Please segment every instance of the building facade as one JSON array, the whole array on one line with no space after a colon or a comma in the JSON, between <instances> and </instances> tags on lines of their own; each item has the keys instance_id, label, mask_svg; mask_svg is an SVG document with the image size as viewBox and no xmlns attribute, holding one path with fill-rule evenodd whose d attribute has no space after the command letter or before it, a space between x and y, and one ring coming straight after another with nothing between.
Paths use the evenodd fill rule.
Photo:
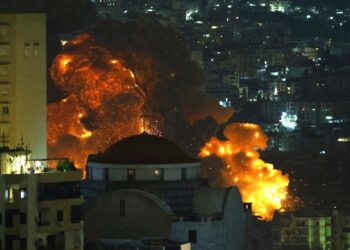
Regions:
<instances>
[{"instance_id":1,"label":"building facade","mask_svg":"<svg viewBox=\"0 0 350 250\"><path fill-rule=\"evenodd\" d=\"M84 213L86 219L85 224L86 242L92 245L98 243L100 239L119 240L127 239L140 240L144 238L165 239L186 243L191 243L191 249L199 250L230 249L244 250L244 239L245 218L242 200L237 187L211 189L200 174L200 161L187 156L181 148L164 138L142 133L144 134L129 137L115 143L103 153L89 156L87 170L87 178L83 183L82 191L87 199L87 203ZM101 218L100 214L107 215Z\"/></svg>"},{"instance_id":2,"label":"building facade","mask_svg":"<svg viewBox=\"0 0 350 250\"><path fill-rule=\"evenodd\" d=\"M0 175L0 191L1 195L0 206L0 248L7 250L18 250L25 249L29 250L40 249L56 249L83 250L83 223L80 212L83 199L80 192L80 180L82 177L82 171L60 172L54 170L50 170L41 162L29 160L27 152L22 149L17 150L13 150L9 153L2 152L2 164L6 163L14 163L4 168L6 171ZM5 173L10 167L14 167L10 174ZM20 166L21 171L18 171L18 166Z\"/></svg>"},{"instance_id":3,"label":"building facade","mask_svg":"<svg viewBox=\"0 0 350 250\"><path fill-rule=\"evenodd\" d=\"M350 216L349 211L333 209L332 211L315 211L311 213L290 213L282 214L273 219L276 224L273 228L273 241L274 249L282 250L283 249L304 249L311 250L316 249L329 250L333 249L340 250L346 250L350 249Z\"/></svg>"},{"instance_id":4,"label":"building facade","mask_svg":"<svg viewBox=\"0 0 350 250\"><path fill-rule=\"evenodd\" d=\"M13 148L22 142L27 143L33 153L33 158L46 158L47 151L46 140L46 78L47 74L46 55L46 18L45 14L0 14L0 144Z\"/></svg>"}]
</instances>

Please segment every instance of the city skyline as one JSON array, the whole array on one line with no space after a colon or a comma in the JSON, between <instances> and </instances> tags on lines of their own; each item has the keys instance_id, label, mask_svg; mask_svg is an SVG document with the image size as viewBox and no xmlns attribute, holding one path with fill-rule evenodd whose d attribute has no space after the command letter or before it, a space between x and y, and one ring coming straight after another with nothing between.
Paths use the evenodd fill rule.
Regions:
<instances>
[{"instance_id":1,"label":"city skyline","mask_svg":"<svg viewBox=\"0 0 350 250\"><path fill-rule=\"evenodd\" d=\"M175 200L186 197L195 204L198 197L210 197L216 192L221 197L230 187L239 188L239 198L231 204L217 199L214 203L235 207L242 215L230 232L245 232L245 242L236 249L350 249L347 220L350 199L348 193L350 126L350 5L345 1L254 0L250 1L216 0L170 1L153 0L145 1L111 0L89 1L51 1L29 1L25 3L5 1L0 5L5 13L30 12L44 12L41 26L22 28L5 17L18 14L0 14L0 37L6 37L6 32L19 31L10 40L1 42L3 61L0 66L0 76L8 64L11 78L8 82L11 90L1 89L2 111L10 115L11 120L1 116L4 141L6 137L5 126L14 124L17 129L10 129L8 142L2 144L11 148L29 143L34 158L46 158L46 139L49 159L71 159L76 167L86 172L82 194L86 200L85 208L92 214L98 214L98 202L119 207L113 218L124 226L115 231L100 230L105 233L94 239L89 228L87 249L94 246L118 248L128 234L133 241L130 246L141 244L175 244L182 249L189 241L192 249L204 249L205 233L211 240L217 232L204 229L195 222L199 220L207 226L215 220L221 226L223 216L234 218L218 209L218 217L196 206L184 213L176 210L169 196ZM115 156L126 154L122 145L135 137L135 147L126 147L132 159L137 159L138 147L143 153L149 148L157 149L158 154L151 152L160 160L168 146L160 147L162 137L180 147L188 157L200 160L200 175L196 177L197 182L186 176L193 171L180 166L177 170L145 161L114 164L112 155L103 162L90 161L113 151ZM157 243L144 240L131 226L140 222L122 214L126 211L134 212L127 204L138 204L143 208L149 199L155 204L164 201L168 207L162 207L164 223L158 226L169 230L168 236L159 234L162 240ZM146 213L159 209L155 206L145 211L144 236L151 235L152 230L146 233L149 223ZM102 223L87 219L87 224L94 228L94 223L104 228L108 221ZM230 237L224 239L222 249L229 249ZM216 240L212 240L206 249L215 249ZM62 169L72 171L73 167L67 163ZM147 145L148 135L157 138ZM124 220L133 221L128 230ZM125 190L130 187L139 190L135 193ZM33 132L35 127L40 127L39 134ZM11 119L12 114L24 120ZM32 174L29 166L25 174ZM97 203L89 199L96 196ZM30 98L37 100L29 105ZM34 58L30 63L25 57ZM107 189L105 196L99 194ZM184 190L176 194L175 189ZM111 241L100 241L104 237ZM43 118L47 113L47 123ZM41 149L35 147L39 142Z\"/></svg>"}]
</instances>

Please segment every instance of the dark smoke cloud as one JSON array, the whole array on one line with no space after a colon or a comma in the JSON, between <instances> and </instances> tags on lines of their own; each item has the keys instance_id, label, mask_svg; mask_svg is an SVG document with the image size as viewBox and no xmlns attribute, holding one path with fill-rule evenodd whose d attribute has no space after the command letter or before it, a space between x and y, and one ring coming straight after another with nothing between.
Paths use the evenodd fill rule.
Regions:
<instances>
[{"instance_id":1,"label":"dark smoke cloud","mask_svg":"<svg viewBox=\"0 0 350 250\"><path fill-rule=\"evenodd\" d=\"M88 154L104 151L107 147L120 139L140 132L140 122L142 118L149 123L148 128L177 143L193 156L197 156L200 149L208 139L215 135L219 125L227 121L234 112L230 109L225 109L219 106L217 100L203 92L205 83L205 76L203 71L195 61L191 60L190 51L185 40L174 27L149 19L142 19L123 23L116 21L104 21L99 23L78 35L67 44L53 62L50 71L57 88L63 92L67 98L49 105L48 123L49 153L50 157L70 156L82 167ZM74 150L66 154L63 149L67 142L68 137L70 142L75 139ZM65 116L68 122L63 122L58 114Z\"/></svg>"},{"instance_id":2,"label":"dark smoke cloud","mask_svg":"<svg viewBox=\"0 0 350 250\"><path fill-rule=\"evenodd\" d=\"M224 109L219 106L217 100L203 92L205 81L205 75L199 65L190 58L190 51L185 40L173 26L166 25L154 20L143 19L124 23L115 21L105 21L98 24L87 31L100 43L110 51L134 72L138 83L145 93L146 97L144 112L146 117L151 121L157 121L163 135L176 142L187 149L192 153L196 153L206 140L215 134L219 124L224 123L234 113L229 109Z\"/></svg>"}]
</instances>

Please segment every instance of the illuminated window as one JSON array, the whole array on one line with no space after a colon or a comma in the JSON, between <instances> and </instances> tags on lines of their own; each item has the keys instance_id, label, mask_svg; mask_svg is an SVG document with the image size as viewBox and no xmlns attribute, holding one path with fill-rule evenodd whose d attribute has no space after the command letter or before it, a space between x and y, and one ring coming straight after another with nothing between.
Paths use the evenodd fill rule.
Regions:
<instances>
[{"instance_id":1,"label":"illuminated window","mask_svg":"<svg viewBox=\"0 0 350 250\"><path fill-rule=\"evenodd\" d=\"M9 203L13 203L14 201L14 188L10 187L6 189L5 192L5 198Z\"/></svg>"},{"instance_id":2,"label":"illuminated window","mask_svg":"<svg viewBox=\"0 0 350 250\"><path fill-rule=\"evenodd\" d=\"M154 173L155 175L155 179L158 180L163 180L163 175L164 177L163 170L164 169L155 169Z\"/></svg>"},{"instance_id":3,"label":"illuminated window","mask_svg":"<svg viewBox=\"0 0 350 250\"><path fill-rule=\"evenodd\" d=\"M244 203L244 211L251 211L252 207L252 204L250 203Z\"/></svg>"},{"instance_id":4,"label":"illuminated window","mask_svg":"<svg viewBox=\"0 0 350 250\"><path fill-rule=\"evenodd\" d=\"M23 199L27 198L27 190L25 188L21 188L23 189L20 189L20 198Z\"/></svg>"},{"instance_id":5,"label":"illuminated window","mask_svg":"<svg viewBox=\"0 0 350 250\"><path fill-rule=\"evenodd\" d=\"M127 180L130 181L134 181L135 179L136 174L135 169L127 169Z\"/></svg>"}]
</instances>

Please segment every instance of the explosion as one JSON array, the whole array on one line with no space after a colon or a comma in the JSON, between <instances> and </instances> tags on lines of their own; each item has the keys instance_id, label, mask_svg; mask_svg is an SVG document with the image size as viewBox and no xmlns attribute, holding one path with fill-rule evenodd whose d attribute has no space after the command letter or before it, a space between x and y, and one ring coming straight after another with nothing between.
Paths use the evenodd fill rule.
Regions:
<instances>
[{"instance_id":1,"label":"explosion","mask_svg":"<svg viewBox=\"0 0 350 250\"><path fill-rule=\"evenodd\" d=\"M282 208L284 202L287 198L287 191L289 180L287 175L283 175L281 171L274 169L273 165L266 163L260 159L257 149L266 149L267 136L262 131L259 126L252 124L230 124L224 129L224 134L228 141L222 141L216 138L212 138L201 150L200 157L208 157L211 155L215 155L221 159L225 165L220 171L219 176L224 179L220 181L229 186L233 185L238 187L241 193L244 202L248 202L253 204L253 213L263 219L270 220L272 219L274 211ZM213 170L209 168L209 172Z\"/></svg>"},{"instance_id":2,"label":"explosion","mask_svg":"<svg viewBox=\"0 0 350 250\"><path fill-rule=\"evenodd\" d=\"M88 155L103 150L112 143L131 134L136 134L140 132L143 125L141 123L142 115L141 108L144 104L144 94L137 84L133 73L123 66L122 62L114 58L106 49L102 47L88 34L83 34L68 42L69 49L57 56L51 68L51 76L59 88L68 95L58 103L48 104L48 138L49 154L58 157L69 156L80 167L84 167Z\"/></svg>"},{"instance_id":3,"label":"explosion","mask_svg":"<svg viewBox=\"0 0 350 250\"><path fill-rule=\"evenodd\" d=\"M84 169L88 155L103 151L118 140L145 131L151 134L161 135L177 143L192 155L197 155L199 150L217 131L220 124L224 124L233 115L233 109L222 108L215 99L203 92L205 79L202 69L192 60L185 42L172 28L158 23L141 20L123 23L109 21L91 28L91 30L77 36L64 45L61 53L57 55L50 69L50 75L56 86L65 96L61 101L48 104L48 157L68 157L73 160L76 166ZM226 169L220 172L220 185L235 185L239 187L245 202L253 202L254 212L266 219L270 219L273 210L281 208L281 203L285 198L288 179L270 165L259 159L259 155L255 148L265 149L267 138L256 125L227 125L225 135L229 141L221 141L214 138L202 148L200 155L204 157L215 155L221 157L226 164Z\"/></svg>"},{"instance_id":4,"label":"explosion","mask_svg":"<svg viewBox=\"0 0 350 250\"><path fill-rule=\"evenodd\" d=\"M84 168L88 155L102 151L112 144L121 139L144 131L151 134L162 135L176 142L189 151L198 152L198 148L214 133L219 123L226 121L232 114L232 110L220 107L215 99L207 95L201 91L204 80L203 72L197 64L192 61L186 47L184 40L179 37L175 31L158 23L143 21L122 23L110 21L96 26L88 32L78 35L64 45L61 53L57 55L50 69L50 74L56 88L66 96L63 100L48 105L48 153L50 157L70 157L78 167Z\"/></svg>"}]
</instances>

